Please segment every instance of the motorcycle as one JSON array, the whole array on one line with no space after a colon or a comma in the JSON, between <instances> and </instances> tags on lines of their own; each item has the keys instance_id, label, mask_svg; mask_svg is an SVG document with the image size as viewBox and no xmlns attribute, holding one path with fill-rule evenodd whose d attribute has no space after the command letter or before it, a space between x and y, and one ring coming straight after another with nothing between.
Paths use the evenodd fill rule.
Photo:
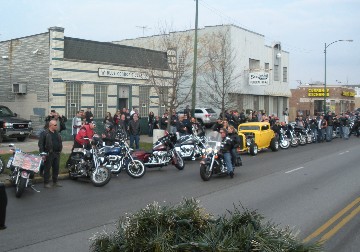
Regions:
<instances>
[{"instance_id":1,"label":"motorcycle","mask_svg":"<svg viewBox=\"0 0 360 252\"><path fill-rule=\"evenodd\" d=\"M314 135L314 134L310 128L310 126L306 126L303 131L304 136L305 134L306 143L309 144L313 143Z\"/></svg>"},{"instance_id":2,"label":"motorcycle","mask_svg":"<svg viewBox=\"0 0 360 252\"><path fill-rule=\"evenodd\" d=\"M115 174L119 174L122 170L126 170L128 175L134 178L140 178L145 174L146 170L144 164L140 160L134 159L131 153L131 149L125 140L126 139L121 139L112 146L104 146L99 149L99 154L101 162L106 168L110 169L111 173Z\"/></svg>"},{"instance_id":3,"label":"motorcycle","mask_svg":"<svg viewBox=\"0 0 360 252\"><path fill-rule=\"evenodd\" d=\"M202 151L203 158L200 162L200 177L205 181L209 181L214 174L219 175L223 175L227 174L227 168L223 156L219 151L221 146L221 142L222 142L220 133L216 131L211 132L205 147Z\"/></svg>"},{"instance_id":4,"label":"motorcycle","mask_svg":"<svg viewBox=\"0 0 360 252\"><path fill-rule=\"evenodd\" d=\"M13 156L10 157L6 167L11 170L10 175L9 181L17 188L15 194L17 198L20 198L27 187L33 188L32 189L37 192L40 192L33 187L32 180L37 172L38 173L42 164L43 156L46 156L46 153L40 153L40 155L34 155L25 153L15 147L13 143L8 146L13 148L10 150L13 152Z\"/></svg>"},{"instance_id":5,"label":"motorcycle","mask_svg":"<svg viewBox=\"0 0 360 252\"><path fill-rule=\"evenodd\" d=\"M288 149L290 146L290 140L286 135L286 133L284 129L282 127L280 130L280 133L278 137L279 144L280 148L284 149Z\"/></svg>"},{"instance_id":6,"label":"motorcycle","mask_svg":"<svg viewBox=\"0 0 360 252\"><path fill-rule=\"evenodd\" d=\"M205 147L206 139L205 132L200 133L202 134L197 135L193 134L180 137L175 146L176 151L180 154L182 158L187 159L195 160L196 158L201 156L201 150Z\"/></svg>"},{"instance_id":7,"label":"motorcycle","mask_svg":"<svg viewBox=\"0 0 360 252\"><path fill-rule=\"evenodd\" d=\"M147 152L139 150L133 152L133 157L138 160L142 161L146 167L152 168L153 167L161 167L166 166L171 163L179 170L183 170L185 166L184 160L179 153L175 149L175 144L177 140L176 134L170 133L171 134L166 133L166 135L158 139L153 145L152 152Z\"/></svg>"},{"instance_id":8,"label":"motorcycle","mask_svg":"<svg viewBox=\"0 0 360 252\"><path fill-rule=\"evenodd\" d=\"M299 139L297 135L295 134L294 127L290 124L287 125L286 136L290 139L290 143L291 147L297 147L299 144Z\"/></svg>"},{"instance_id":9,"label":"motorcycle","mask_svg":"<svg viewBox=\"0 0 360 252\"><path fill-rule=\"evenodd\" d=\"M299 145L304 146L302 145L306 145L307 141L304 131L304 127L294 126L294 131L296 136L298 137L299 141Z\"/></svg>"},{"instance_id":10,"label":"motorcycle","mask_svg":"<svg viewBox=\"0 0 360 252\"><path fill-rule=\"evenodd\" d=\"M74 180L76 180L79 178L90 178L90 180L94 186L99 187L106 185L110 181L111 177L111 172L101 161L101 157L99 156L99 152L97 146L99 139L96 137L94 137L90 149L86 149L84 145L83 148L74 148L71 154L70 158L70 162L68 166L69 173L69 177Z\"/></svg>"}]
</instances>

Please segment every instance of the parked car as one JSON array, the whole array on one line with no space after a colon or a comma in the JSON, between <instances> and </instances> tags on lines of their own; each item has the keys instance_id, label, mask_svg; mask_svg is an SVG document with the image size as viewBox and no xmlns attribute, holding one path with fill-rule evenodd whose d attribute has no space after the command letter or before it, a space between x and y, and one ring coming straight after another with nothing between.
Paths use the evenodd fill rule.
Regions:
<instances>
[{"instance_id":1,"label":"parked car","mask_svg":"<svg viewBox=\"0 0 360 252\"><path fill-rule=\"evenodd\" d=\"M239 125L238 130L238 134L242 140L242 144L240 148L240 152L247 152L254 156L257 155L258 151L264 149L270 148L273 151L277 151L279 148L279 144L275 136L275 132L270 128L270 124L267 122L251 122L247 123L243 123Z\"/></svg>"},{"instance_id":2,"label":"parked car","mask_svg":"<svg viewBox=\"0 0 360 252\"><path fill-rule=\"evenodd\" d=\"M0 106L0 142L2 142L4 138L5 139L13 138L17 138L17 140L22 142L23 141L32 134L32 121L17 117L17 114L12 112L8 107L1 105Z\"/></svg>"},{"instance_id":3,"label":"parked car","mask_svg":"<svg viewBox=\"0 0 360 252\"><path fill-rule=\"evenodd\" d=\"M211 127L216 121L218 117L218 114L211 108L195 108L195 117L199 123L203 124L206 127ZM178 114L182 114L184 113L184 109L179 109L177 113Z\"/></svg>"}]
</instances>

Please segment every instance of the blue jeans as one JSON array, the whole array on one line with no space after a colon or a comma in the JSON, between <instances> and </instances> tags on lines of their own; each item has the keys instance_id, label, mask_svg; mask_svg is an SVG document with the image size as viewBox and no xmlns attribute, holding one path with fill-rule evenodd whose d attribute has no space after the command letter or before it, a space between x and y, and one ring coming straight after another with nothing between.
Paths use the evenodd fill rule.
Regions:
<instances>
[{"instance_id":1,"label":"blue jeans","mask_svg":"<svg viewBox=\"0 0 360 252\"><path fill-rule=\"evenodd\" d=\"M343 135L344 139L349 139L349 127L348 126L344 126L342 127Z\"/></svg>"},{"instance_id":2,"label":"blue jeans","mask_svg":"<svg viewBox=\"0 0 360 252\"><path fill-rule=\"evenodd\" d=\"M147 125L149 125L149 127L148 136L151 137L153 137L153 124L151 123Z\"/></svg>"},{"instance_id":3,"label":"blue jeans","mask_svg":"<svg viewBox=\"0 0 360 252\"><path fill-rule=\"evenodd\" d=\"M326 129L326 141L328 141L328 142L332 140L333 132L333 126L328 126Z\"/></svg>"},{"instance_id":4,"label":"blue jeans","mask_svg":"<svg viewBox=\"0 0 360 252\"><path fill-rule=\"evenodd\" d=\"M225 152L227 153L223 153L224 158L228 173L233 172L233 168L231 160L231 153L229 152Z\"/></svg>"},{"instance_id":5,"label":"blue jeans","mask_svg":"<svg viewBox=\"0 0 360 252\"><path fill-rule=\"evenodd\" d=\"M170 126L170 133L172 133L176 134L177 130L176 126Z\"/></svg>"},{"instance_id":6,"label":"blue jeans","mask_svg":"<svg viewBox=\"0 0 360 252\"><path fill-rule=\"evenodd\" d=\"M135 140L135 149L139 149L139 144L140 136L138 135L130 135L130 148L133 148L133 144Z\"/></svg>"}]
</instances>

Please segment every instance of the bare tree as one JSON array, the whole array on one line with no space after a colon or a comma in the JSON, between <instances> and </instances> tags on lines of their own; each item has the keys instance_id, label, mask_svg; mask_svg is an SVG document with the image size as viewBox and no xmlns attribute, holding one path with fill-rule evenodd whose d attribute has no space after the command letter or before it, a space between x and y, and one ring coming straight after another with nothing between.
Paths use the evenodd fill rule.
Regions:
<instances>
[{"instance_id":1,"label":"bare tree","mask_svg":"<svg viewBox=\"0 0 360 252\"><path fill-rule=\"evenodd\" d=\"M202 59L201 74L203 81L202 85L199 88L202 94L202 100L213 107L221 110L222 115L224 115L225 109L236 107L235 88L240 75L236 73L235 61L236 55L233 48L231 46L230 28L212 33L204 36L201 42L202 44Z\"/></svg>"},{"instance_id":2,"label":"bare tree","mask_svg":"<svg viewBox=\"0 0 360 252\"><path fill-rule=\"evenodd\" d=\"M160 31L160 35L156 36L152 41L153 45L146 45L154 49L167 52L167 57L168 69L163 69L152 67L155 65L151 63L151 58L147 56L149 82L154 88L159 97L159 101L153 101L153 103L157 103L161 106L165 107L171 111L190 102L192 72L193 38L189 32L184 32L180 33L170 32L169 29L163 28Z\"/></svg>"}]
</instances>

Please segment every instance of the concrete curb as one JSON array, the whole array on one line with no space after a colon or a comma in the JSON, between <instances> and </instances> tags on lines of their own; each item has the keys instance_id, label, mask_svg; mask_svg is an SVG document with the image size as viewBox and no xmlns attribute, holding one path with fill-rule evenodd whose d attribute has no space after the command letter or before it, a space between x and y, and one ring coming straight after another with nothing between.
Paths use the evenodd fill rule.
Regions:
<instances>
[{"instance_id":1,"label":"concrete curb","mask_svg":"<svg viewBox=\"0 0 360 252\"><path fill-rule=\"evenodd\" d=\"M44 180L43 177L37 175L34 179L32 179L33 184L38 184L43 183ZM61 180L69 179L69 175L66 173L62 173L64 174L59 174L58 179ZM13 186L11 182L10 181L6 179L6 181L0 181L1 184L2 182L5 186L6 187L11 187ZM8 175L1 174L4 176L8 177ZM50 179L51 181L51 178Z\"/></svg>"}]
</instances>

